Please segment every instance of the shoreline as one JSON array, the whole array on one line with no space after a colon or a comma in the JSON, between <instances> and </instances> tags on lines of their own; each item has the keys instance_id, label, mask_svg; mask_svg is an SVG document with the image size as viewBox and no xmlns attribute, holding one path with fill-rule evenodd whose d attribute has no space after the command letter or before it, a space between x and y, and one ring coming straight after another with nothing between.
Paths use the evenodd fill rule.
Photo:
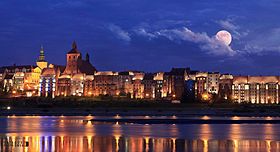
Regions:
<instances>
[{"instance_id":1,"label":"shoreline","mask_svg":"<svg viewBox=\"0 0 280 152\"><path fill-rule=\"evenodd\" d=\"M258 108L251 111L237 111L234 109L212 108L189 108L159 108L155 109L145 108L14 108L16 109L11 108L10 110L5 109L0 111L0 116L117 116L115 115L124 116L170 116L185 117L206 116L229 117L239 116L240 117L280 117L280 111L274 109L272 110L266 110L260 113Z\"/></svg>"},{"instance_id":2,"label":"shoreline","mask_svg":"<svg viewBox=\"0 0 280 152\"><path fill-rule=\"evenodd\" d=\"M206 119L200 118L202 119L179 118L175 118L171 119L169 118L165 119L155 118L138 119L140 118L134 119L128 118L102 119L96 118L98 119L84 120L86 122L90 121L92 123L102 123L121 124L140 124L144 125L149 124L280 124L280 120L279 119L275 120L269 119L270 120L264 119L252 119L254 120L248 119L239 120L235 119Z\"/></svg>"}]
</instances>

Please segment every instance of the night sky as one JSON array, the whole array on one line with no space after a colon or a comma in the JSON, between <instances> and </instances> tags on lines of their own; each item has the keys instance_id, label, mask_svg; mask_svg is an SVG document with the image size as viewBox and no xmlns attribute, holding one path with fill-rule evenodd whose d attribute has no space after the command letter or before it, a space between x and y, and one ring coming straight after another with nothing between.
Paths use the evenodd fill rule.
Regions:
<instances>
[{"instance_id":1,"label":"night sky","mask_svg":"<svg viewBox=\"0 0 280 152\"><path fill-rule=\"evenodd\" d=\"M71 48L71 42L75 40L82 54L90 53L92 62L98 70L111 70L115 71L130 70L141 70L149 72L168 71L173 67L190 67L195 70L210 71L218 71L225 73L259 75L279 75L280 67L280 0L274 0L118 0L1 0L0 5L0 44L1 50L0 65L25 64L34 64L39 54L40 46L43 45L46 52L46 59L51 63L65 65L66 54ZM233 40L230 46L222 45L215 40L215 34L221 30L227 30L232 34Z\"/></svg>"}]
</instances>

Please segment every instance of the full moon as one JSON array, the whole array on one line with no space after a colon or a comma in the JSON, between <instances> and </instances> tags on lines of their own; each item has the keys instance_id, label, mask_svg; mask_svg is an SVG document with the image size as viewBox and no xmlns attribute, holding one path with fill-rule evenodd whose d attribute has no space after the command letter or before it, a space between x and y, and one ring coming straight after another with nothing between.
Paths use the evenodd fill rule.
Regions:
<instances>
[{"instance_id":1,"label":"full moon","mask_svg":"<svg viewBox=\"0 0 280 152\"><path fill-rule=\"evenodd\" d=\"M223 30L219 31L216 35L216 39L220 41L229 46L230 45L232 41L232 37L230 33L228 31Z\"/></svg>"}]
</instances>

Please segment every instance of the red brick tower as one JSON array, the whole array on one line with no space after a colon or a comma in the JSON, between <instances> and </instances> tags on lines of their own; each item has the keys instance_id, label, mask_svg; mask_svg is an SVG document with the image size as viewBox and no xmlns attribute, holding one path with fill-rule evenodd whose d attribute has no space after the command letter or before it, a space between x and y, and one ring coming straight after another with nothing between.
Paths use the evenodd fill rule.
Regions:
<instances>
[{"instance_id":1,"label":"red brick tower","mask_svg":"<svg viewBox=\"0 0 280 152\"><path fill-rule=\"evenodd\" d=\"M79 73L80 73L78 65L79 60L81 60L81 54L77 48L76 42L74 41L72 45L72 49L67 53L67 63L66 68L63 74L73 75Z\"/></svg>"}]
</instances>

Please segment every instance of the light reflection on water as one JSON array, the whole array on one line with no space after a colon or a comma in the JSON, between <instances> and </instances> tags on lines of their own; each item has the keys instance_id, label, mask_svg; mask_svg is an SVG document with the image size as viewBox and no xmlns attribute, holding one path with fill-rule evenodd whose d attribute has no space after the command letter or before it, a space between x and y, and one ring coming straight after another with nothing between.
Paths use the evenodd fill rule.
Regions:
<instances>
[{"instance_id":1,"label":"light reflection on water","mask_svg":"<svg viewBox=\"0 0 280 152\"><path fill-rule=\"evenodd\" d=\"M84 151L109 152L111 151L148 152L164 152L199 151L203 152L210 151L230 151L234 152L241 151L280 151L280 125L276 124L198 124L176 125L169 124L165 125L161 124L153 125L123 124L94 124L82 120L94 118L92 116L84 117L41 117L37 116L21 117L13 116L11 117L0 117L0 151L27 151L31 152L44 151L59 151L63 152L71 151L75 152ZM10 145L13 143L25 143L28 142L29 146L19 145Z\"/></svg>"},{"instance_id":2,"label":"light reflection on water","mask_svg":"<svg viewBox=\"0 0 280 152\"><path fill-rule=\"evenodd\" d=\"M86 151L109 152L113 151L118 152L118 151L141 152L150 152L148 151L157 152L170 152L197 151L205 152L209 151L211 152L222 151L233 151L231 152L240 151L279 151L280 145L280 141L260 140L206 140L200 139L196 140L192 140L169 138L128 137L114 136L115 137L105 136L46 136L38 137L40 136L24 137L13 137L7 136L0 138L1 143L0 148L1 151L26 151L30 152L45 151L59 151L64 152L71 151L82 152ZM28 147L6 145L11 142L17 142L28 141L29 143Z\"/></svg>"}]
</instances>

